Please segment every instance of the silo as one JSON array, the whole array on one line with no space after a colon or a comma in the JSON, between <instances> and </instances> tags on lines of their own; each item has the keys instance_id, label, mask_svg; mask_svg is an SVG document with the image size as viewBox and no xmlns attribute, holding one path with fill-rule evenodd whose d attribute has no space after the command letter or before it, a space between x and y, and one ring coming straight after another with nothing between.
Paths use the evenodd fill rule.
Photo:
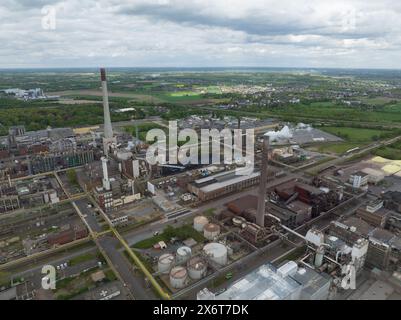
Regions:
<instances>
[{"instance_id":1,"label":"silo","mask_svg":"<svg viewBox=\"0 0 401 320\"><path fill-rule=\"evenodd\" d=\"M209 243L204 246L203 250L208 257L213 261L219 265L226 265L227 263L227 254L228 254L226 246L220 243Z\"/></svg>"},{"instance_id":2,"label":"silo","mask_svg":"<svg viewBox=\"0 0 401 320\"><path fill-rule=\"evenodd\" d=\"M188 273L185 267L179 266L175 266L177 267L172 268L170 272L170 284L172 288L176 288L179 289L185 287L188 275Z\"/></svg>"},{"instance_id":3,"label":"silo","mask_svg":"<svg viewBox=\"0 0 401 320\"><path fill-rule=\"evenodd\" d=\"M193 257L188 261L187 266L188 273L190 278L194 280L198 280L205 276L207 271L207 264L205 260L200 257Z\"/></svg>"},{"instance_id":4,"label":"silo","mask_svg":"<svg viewBox=\"0 0 401 320\"><path fill-rule=\"evenodd\" d=\"M191 248L186 246L183 246L178 248L176 253L177 263L181 263L187 261L191 256L192 252Z\"/></svg>"},{"instance_id":5,"label":"silo","mask_svg":"<svg viewBox=\"0 0 401 320\"><path fill-rule=\"evenodd\" d=\"M168 274L173 266L174 264L175 259L174 255L170 253L166 253L166 254L161 255L158 260L158 271L163 274Z\"/></svg>"},{"instance_id":6,"label":"silo","mask_svg":"<svg viewBox=\"0 0 401 320\"><path fill-rule=\"evenodd\" d=\"M204 237L210 240L212 240L216 238L220 233L220 226L216 224L212 223L209 223L205 225L203 230L204 232Z\"/></svg>"},{"instance_id":7,"label":"silo","mask_svg":"<svg viewBox=\"0 0 401 320\"><path fill-rule=\"evenodd\" d=\"M317 248L315 256L314 264L317 268L321 267L323 263L324 253L324 246L321 246Z\"/></svg>"},{"instance_id":8,"label":"silo","mask_svg":"<svg viewBox=\"0 0 401 320\"><path fill-rule=\"evenodd\" d=\"M198 231L198 232L202 232L204 228L204 226L208 224L209 223L208 219L204 216L196 216L194 219L194 223L193 225L194 229Z\"/></svg>"}]
</instances>

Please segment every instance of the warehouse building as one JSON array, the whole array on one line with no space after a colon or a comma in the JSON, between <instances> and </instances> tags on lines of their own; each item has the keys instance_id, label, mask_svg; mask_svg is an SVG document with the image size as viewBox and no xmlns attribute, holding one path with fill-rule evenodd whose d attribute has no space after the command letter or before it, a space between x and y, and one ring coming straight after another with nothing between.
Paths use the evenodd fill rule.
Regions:
<instances>
[{"instance_id":1,"label":"warehouse building","mask_svg":"<svg viewBox=\"0 0 401 320\"><path fill-rule=\"evenodd\" d=\"M236 192L254 185L258 184L260 179L260 172L254 172L249 175L237 175L234 169L233 171L222 172L215 175L204 178L198 179L188 185L189 191L196 195L201 201L206 201L211 200L224 195Z\"/></svg>"},{"instance_id":2,"label":"warehouse building","mask_svg":"<svg viewBox=\"0 0 401 320\"><path fill-rule=\"evenodd\" d=\"M386 224L386 222L391 212L391 211L384 208L383 207L383 201L381 200L374 200L369 203L364 207L358 208L356 212L356 216L359 217L371 225L377 227L381 227L383 228Z\"/></svg>"},{"instance_id":3,"label":"warehouse building","mask_svg":"<svg viewBox=\"0 0 401 320\"><path fill-rule=\"evenodd\" d=\"M221 294L216 296L216 300L324 300L328 298L331 281L331 277L325 274L321 274L308 267L300 267L293 261L289 261L277 269L268 264L263 265L236 282L229 287L226 291Z\"/></svg>"}]
</instances>

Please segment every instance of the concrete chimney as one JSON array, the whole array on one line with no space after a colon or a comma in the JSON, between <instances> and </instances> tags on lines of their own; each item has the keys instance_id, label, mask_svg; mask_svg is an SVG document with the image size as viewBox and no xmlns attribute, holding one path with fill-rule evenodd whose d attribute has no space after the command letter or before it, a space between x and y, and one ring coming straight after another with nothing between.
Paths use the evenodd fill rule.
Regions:
<instances>
[{"instance_id":1,"label":"concrete chimney","mask_svg":"<svg viewBox=\"0 0 401 320\"><path fill-rule=\"evenodd\" d=\"M108 97L108 93L106 76L106 72L104 68L100 68L101 77L102 91L103 97L104 119L104 140L103 138L104 144L105 153L107 156L109 146L113 141L113 133L110 114Z\"/></svg>"},{"instance_id":2,"label":"concrete chimney","mask_svg":"<svg viewBox=\"0 0 401 320\"><path fill-rule=\"evenodd\" d=\"M102 163L103 175L103 188L106 190L110 190L110 181L108 175L108 170L107 165L108 159L106 157L102 157L101 159Z\"/></svg>"},{"instance_id":3,"label":"concrete chimney","mask_svg":"<svg viewBox=\"0 0 401 320\"><path fill-rule=\"evenodd\" d=\"M264 135L263 139L263 143L261 156L262 158L260 180L258 199L258 204L256 216L256 222L259 226L264 227L265 207L266 192L267 182L268 157L269 141L269 136Z\"/></svg>"}]
</instances>

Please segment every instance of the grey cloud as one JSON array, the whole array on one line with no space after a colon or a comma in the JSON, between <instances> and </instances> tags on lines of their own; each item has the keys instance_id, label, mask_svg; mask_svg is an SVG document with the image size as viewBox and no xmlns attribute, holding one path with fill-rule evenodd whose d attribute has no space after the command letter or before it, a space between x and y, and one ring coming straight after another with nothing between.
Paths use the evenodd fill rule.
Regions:
<instances>
[{"instance_id":1,"label":"grey cloud","mask_svg":"<svg viewBox=\"0 0 401 320\"><path fill-rule=\"evenodd\" d=\"M298 10L298 8L291 7L285 12L276 12L267 8L261 11L256 9L248 11L241 18L225 16L224 12L220 14L213 14L202 10L202 6L183 6L178 3L173 2L168 4L152 3L139 3L120 6L117 11L120 14L138 16L144 16L152 20L152 22L167 21L188 26L203 26L227 28L233 30L243 32L250 35L267 36L276 36L294 34L310 34L334 37L337 38L362 38L378 36L382 34L382 30L362 28L344 29L342 25L346 23L344 15L348 12L340 12L331 16L329 21L323 19L321 20L309 21L309 16L316 13L312 7L304 7L302 13L295 17L290 14L292 10Z\"/></svg>"}]
</instances>

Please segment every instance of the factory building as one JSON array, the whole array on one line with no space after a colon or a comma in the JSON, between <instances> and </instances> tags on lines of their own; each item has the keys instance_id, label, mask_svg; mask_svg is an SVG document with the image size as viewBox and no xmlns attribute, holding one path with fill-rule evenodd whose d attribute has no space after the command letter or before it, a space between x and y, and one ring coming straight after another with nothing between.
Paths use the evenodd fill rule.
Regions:
<instances>
[{"instance_id":1,"label":"factory building","mask_svg":"<svg viewBox=\"0 0 401 320\"><path fill-rule=\"evenodd\" d=\"M122 177L118 167L118 162L111 158L101 157L101 165L95 162L88 170L88 175L83 179L83 183L86 187L86 190L92 190L96 201L103 211L108 212L130 203L136 200L140 199L140 193L135 193L134 184L132 180L127 180Z\"/></svg>"},{"instance_id":2,"label":"factory building","mask_svg":"<svg viewBox=\"0 0 401 320\"><path fill-rule=\"evenodd\" d=\"M62 227L60 231L60 232L48 234L47 239L48 243L53 246L57 245L61 245L80 239L85 237L88 235L88 231L86 227L79 221L79 222L72 224L68 224Z\"/></svg>"},{"instance_id":3,"label":"factory building","mask_svg":"<svg viewBox=\"0 0 401 320\"><path fill-rule=\"evenodd\" d=\"M94 161L94 154L93 150L76 150L78 151L48 154L38 155L32 156L29 161L29 174L33 175L35 174L47 172L67 168L84 165Z\"/></svg>"},{"instance_id":4,"label":"factory building","mask_svg":"<svg viewBox=\"0 0 401 320\"><path fill-rule=\"evenodd\" d=\"M309 220L311 216L311 206L298 201L291 202L292 205L288 205L284 207L270 201L265 203L265 213L269 213L279 218L282 224L293 229ZM255 222L256 220L255 216L257 207L257 197L253 195L247 195L231 202L226 205L228 209L235 214L245 218L248 222ZM265 222L265 226L268 226L270 220L268 218Z\"/></svg>"},{"instance_id":5,"label":"factory building","mask_svg":"<svg viewBox=\"0 0 401 320\"><path fill-rule=\"evenodd\" d=\"M381 196L384 202L384 205L387 209L396 211L401 213L401 192L399 191L387 191Z\"/></svg>"},{"instance_id":6,"label":"factory building","mask_svg":"<svg viewBox=\"0 0 401 320\"><path fill-rule=\"evenodd\" d=\"M349 183L351 183L354 188L361 188L367 186L369 179L369 174L366 173L361 171L358 171L353 174L350 175L349 179Z\"/></svg>"},{"instance_id":7,"label":"factory building","mask_svg":"<svg viewBox=\"0 0 401 320\"><path fill-rule=\"evenodd\" d=\"M291 261L276 269L269 264L263 265L228 287L226 291L214 297L217 300L324 300L328 298L331 282L331 278L327 275L319 273L308 267L298 267L295 262Z\"/></svg>"},{"instance_id":8,"label":"factory building","mask_svg":"<svg viewBox=\"0 0 401 320\"><path fill-rule=\"evenodd\" d=\"M383 201L381 200L374 200L366 205L366 207L362 207L357 209L356 214L357 217L359 217L371 225L377 227L384 227L391 212L383 207Z\"/></svg>"},{"instance_id":9,"label":"factory building","mask_svg":"<svg viewBox=\"0 0 401 320\"><path fill-rule=\"evenodd\" d=\"M2 197L0 199L0 213L4 213L10 211L20 208L20 204L19 197L16 195L10 195L12 196L8 196Z\"/></svg>"},{"instance_id":10,"label":"factory building","mask_svg":"<svg viewBox=\"0 0 401 320\"><path fill-rule=\"evenodd\" d=\"M232 171L224 172L211 176L204 178L198 179L188 185L189 191L194 194L202 201L211 200L224 195L236 192L259 183L260 176L260 172L254 172L249 175L236 175L235 170Z\"/></svg>"},{"instance_id":11,"label":"factory building","mask_svg":"<svg viewBox=\"0 0 401 320\"><path fill-rule=\"evenodd\" d=\"M357 242L358 239L362 238L370 240L366 259L366 265L369 267L375 267L384 270L389 267L390 263L397 264L401 258L400 254L401 248L401 239L389 231L378 227L375 228L360 218L351 217L341 222L335 221L331 222L329 230L330 234L339 238L346 242L349 245Z\"/></svg>"},{"instance_id":12,"label":"factory building","mask_svg":"<svg viewBox=\"0 0 401 320\"><path fill-rule=\"evenodd\" d=\"M276 198L275 200L283 202L287 208L298 214L302 214L298 218L297 224L299 224L310 219L319 216L321 212L329 210L339 204L343 200L343 196L341 192L332 190L328 188L322 187L319 188L297 180L293 180L276 186L274 190Z\"/></svg>"}]
</instances>

